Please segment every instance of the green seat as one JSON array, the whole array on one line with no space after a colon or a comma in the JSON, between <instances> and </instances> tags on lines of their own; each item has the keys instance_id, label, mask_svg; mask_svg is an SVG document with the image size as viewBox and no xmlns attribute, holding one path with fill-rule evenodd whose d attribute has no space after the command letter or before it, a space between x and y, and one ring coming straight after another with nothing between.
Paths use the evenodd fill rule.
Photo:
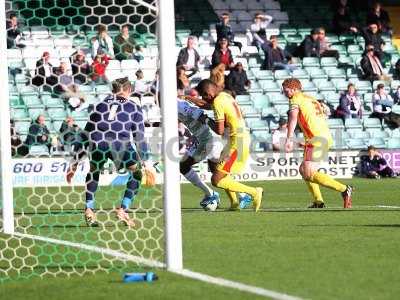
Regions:
<instances>
[{"instance_id":1,"label":"green seat","mask_svg":"<svg viewBox=\"0 0 400 300\"><path fill-rule=\"evenodd\" d=\"M284 104L288 104L288 100L286 96L280 93L269 93L268 96L271 104L272 103L274 105Z\"/></svg>"},{"instance_id":2,"label":"green seat","mask_svg":"<svg viewBox=\"0 0 400 300\"><path fill-rule=\"evenodd\" d=\"M62 119L62 120L66 118L67 116L67 112L62 108L48 108L48 110L47 111L52 120Z\"/></svg>"},{"instance_id":3,"label":"green seat","mask_svg":"<svg viewBox=\"0 0 400 300\"><path fill-rule=\"evenodd\" d=\"M253 101L253 106L257 109L261 111L264 108L269 106L269 100L270 102L269 96L262 94L252 94L251 97L252 103Z\"/></svg>"},{"instance_id":4,"label":"green seat","mask_svg":"<svg viewBox=\"0 0 400 300\"><path fill-rule=\"evenodd\" d=\"M344 69L334 68L330 68L325 70L329 78L339 78L346 79L346 71Z\"/></svg>"},{"instance_id":5,"label":"green seat","mask_svg":"<svg viewBox=\"0 0 400 300\"><path fill-rule=\"evenodd\" d=\"M320 63L321 67L336 67L338 64L338 60L337 62L336 58L332 57L322 57Z\"/></svg>"},{"instance_id":6,"label":"green seat","mask_svg":"<svg viewBox=\"0 0 400 300\"><path fill-rule=\"evenodd\" d=\"M286 36L286 40L288 43L295 44L300 44L302 42L303 38L303 36L299 34L294 34L296 35L290 35Z\"/></svg>"},{"instance_id":7,"label":"green seat","mask_svg":"<svg viewBox=\"0 0 400 300\"><path fill-rule=\"evenodd\" d=\"M326 74L325 70L318 67L307 67L306 70L309 75L310 75L311 79L328 79L328 75Z\"/></svg>"},{"instance_id":8,"label":"green seat","mask_svg":"<svg viewBox=\"0 0 400 300\"><path fill-rule=\"evenodd\" d=\"M297 69L293 70L292 74L291 74L294 78L303 79L310 79L310 76L308 72L304 69Z\"/></svg>"},{"instance_id":9,"label":"green seat","mask_svg":"<svg viewBox=\"0 0 400 300\"><path fill-rule=\"evenodd\" d=\"M320 63L318 58L316 57L304 57L302 61L304 67L320 67Z\"/></svg>"},{"instance_id":10,"label":"green seat","mask_svg":"<svg viewBox=\"0 0 400 300\"><path fill-rule=\"evenodd\" d=\"M28 111L28 113L31 119L36 119L39 115L43 115L47 116L44 105L40 106L42 107L29 108Z\"/></svg>"},{"instance_id":11,"label":"green seat","mask_svg":"<svg viewBox=\"0 0 400 300\"><path fill-rule=\"evenodd\" d=\"M10 113L11 119L16 120L22 120L26 121L30 120L29 116L25 108L16 108L12 107L11 110L11 115Z\"/></svg>"},{"instance_id":12,"label":"green seat","mask_svg":"<svg viewBox=\"0 0 400 300\"><path fill-rule=\"evenodd\" d=\"M275 109L277 110L280 116L287 116L287 115L289 108L289 104L287 103L285 104L280 104L274 105Z\"/></svg>"},{"instance_id":13,"label":"green seat","mask_svg":"<svg viewBox=\"0 0 400 300\"><path fill-rule=\"evenodd\" d=\"M365 145L364 139L349 139L347 140L346 141L347 147L351 149L362 149L366 148L366 143Z\"/></svg>"},{"instance_id":14,"label":"green seat","mask_svg":"<svg viewBox=\"0 0 400 300\"><path fill-rule=\"evenodd\" d=\"M274 81L268 80L264 80L266 81L260 81L261 86L265 93L278 92L282 91L281 90L280 86Z\"/></svg>"},{"instance_id":15,"label":"green seat","mask_svg":"<svg viewBox=\"0 0 400 300\"><path fill-rule=\"evenodd\" d=\"M275 107L269 107L262 109L261 116L264 118L269 118L274 117L272 118L277 118L279 117L279 113L276 109Z\"/></svg>"},{"instance_id":16,"label":"green seat","mask_svg":"<svg viewBox=\"0 0 400 300\"><path fill-rule=\"evenodd\" d=\"M352 54L357 54L361 55L363 52L362 46L361 48L359 44L352 44L347 46L347 51L349 55Z\"/></svg>"},{"instance_id":17,"label":"green seat","mask_svg":"<svg viewBox=\"0 0 400 300\"><path fill-rule=\"evenodd\" d=\"M272 72L273 71L267 70L258 70L253 72L254 73L257 80L271 80L275 77L274 76Z\"/></svg>"},{"instance_id":18,"label":"green seat","mask_svg":"<svg viewBox=\"0 0 400 300\"><path fill-rule=\"evenodd\" d=\"M249 127L252 132L255 131L264 131L269 128L267 123L263 120L254 118L247 119L246 117L246 122L248 127Z\"/></svg>"},{"instance_id":19,"label":"green seat","mask_svg":"<svg viewBox=\"0 0 400 300\"><path fill-rule=\"evenodd\" d=\"M250 95L252 93L262 93L263 91L261 84L261 82L252 82L251 86L250 87L249 91Z\"/></svg>"},{"instance_id":20,"label":"green seat","mask_svg":"<svg viewBox=\"0 0 400 300\"><path fill-rule=\"evenodd\" d=\"M400 80L393 80L392 82L391 80L391 85L390 85L392 90L397 90L397 89L400 85Z\"/></svg>"},{"instance_id":21,"label":"green seat","mask_svg":"<svg viewBox=\"0 0 400 300\"><path fill-rule=\"evenodd\" d=\"M33 107L38 107L43 105L40 99L37 95L32 96L30 95L23 95L22 98L22 100L24 103L28 108Z\"/></svg>"},{"instance_id":22,"label":"green seat","mask_svg":"<svg viewBox=\"0 0 400 300\"><path fill-rule=\"evenodd\" d=\"M340 56L338 60L339 65L354 66L354 62L352 58L349 56Z\"/></svg>"},{"instance_id":23,"label":"green seat","mask_svg":"<svg viewBox=\"0 0 400 300\"><path fill-rule=\"evenodd\" d=\"M25 135L28 133L31 122L29 119L29 121L27 120L21 121L23 120L15 120L15 129L18 134Z\"/></svg>"},{"instance_id":24,"label":"green seat","mask_svg":"<svg viewBox=\"0 0 400 300\"><path fill-rule=\"evenodd\" d=\"M237 94L236 99L240 106L241 105L249 105L249 102L251 106L251 102L250 95L238 95Z\"/></svg>"},{"instance_id":25,"label":"green seat","mask_svg":"<svg viewBox=\"0 0 400 300\"><path fill-rule=\"evenodd\" d=\"M344 130L344 127L342 119L329 119L327 120L329 128L332 129L339 129Z\"/></svg>"},{"instance_id":26,"label":"green seat","mask_svg":"<svg viewBox=\"0 0 400 300\"><path fill-rule=\"evenodd\" d=\"M314 83L317 87L319 91L319 92L330 91L335 92L336 90L336 89L334 85L331 81L327 81L326 79L314 79L313 81Z\"/></svg>"},{"instance_id":27,"label":"green seat","mask_svg":"<svg viewBox=\"0 0 400 300\"><path fill-rule=\"evenodd\" d=\"M347 90L347 87L349 83L348 81L342 78L334 78L331 80L334 85L335 86L337 91L343 91Z\"/></svg>"},{"instance_id":28,"label":"green seat","mask_svg":"<svg viewBox=\"0 0 400 300\"><path fill-rule=\"evenodd\" d=\"M43 94L41 98L43 103L47 108L51 107L58 108L64 108L64 102L62 99L58 98L50 97L52 96L48 95L43 96Z\"/></svg>"},{"instance_id":29,"label":"green seat","mask_svg":"<svg viewBox=\"0 0 400 300\"><path fill-rule=\"evenodd\" d=\"M286 70L277 70L274 72L274 76L276 80L283 80L289 78L291 78L291 74Z\"/></svg>"},{"instance_id":30,"label":"green seat","mask_svg":"<svg viewBox=\"0 0 400 300\"><path fill-rule=\"evenodd\" d=\"M370 92L372 91L371 83L368 81L357 81L356 83L355 81L355 86L357 90L361 91Z\"/></svg>"},{"instance_id":31,"label":"green seat","mask_svg":"<svg viewBox=\"0 0 400 300\"><path fill-rule=\"evenodd\" d=\"M349 119L345 119L345 128L348 129L362 129L363 127L360 119L356 118L353 118Z\"/></svg>"},{"instance_id":32,"label":"green seat","mask_svg":"<svg viewBox=\"0 0 400 300\"><path fill-rule=\"evenodd\" d=\"M369 146L373 146L377 148L386 148L386 144L383 138L372 138L367 141L366 140L366 145Z\"/></svg>"},{"instance_id":33,"label":"green seat","mask_svg":"<svg viewBox=\"0 0 400 300\"><path fill-rule=\"evenodd\" d=\"M96 92L97 94L110 93L111 91L111 89L109 85L97 85L96 88Z\"/></svg>"},{"instance_id":34,"label":"green seat","mask_svg":"<svg viewBox=\"0 0 400 300\"><path fill-rule=\"evenodd\" d=\"M388 132L384 131L379 128L366 128L366 129L369 133L372 138L381 138L385 140L387 140L390 136Z\"/></svg>"},{"instance_id":35,"label":"green seat","mask_svg":"<svg viewBox=\"0 0 400 300\"><path fill-rule=\"evenodd\" d=\"M70 114L73 118L78 119L87 119L88 117L88 112L84 110L80 111L75 111L77 110L73 111Z\"/></svg>"},{"instance_id":36,"label":"green seat","mask_svg":"<svg viewBox=\"0 0 400 300\"><path fill-rule=\"evenodd\" d=\"M364 118L363 120L363 124L365 129L378 128L380 129L382 127L380 119L376 118Z\"/></svg>"},{"instance_id":37,"label":"green seat","mask_svg":"<svg viewBox=\"0 0 400 300\"><path fill-rule=\"evenodd\" d=\"M400 149L400 139L398 138L390 138L387 143L387 148L392 149Z\"/></svg>"},{"instance_id":38,"label":"green seat","mask_svg":"<svg viewBox=\"0 0 400 300\"><path fill-rule=\"evenodd\" d=\"M305 79L300 79L302 86L302 90L305 92L317 92L318 90L314 83L312 81Z\"/></svg>"},{"instance_id":39,"label":"green seat","mask_svg":"<svg viewBox=\"0 0 400 300\"><path fill-rule=\"evenodd\" d=\"M332 44L331 49L336 50L338 51L340 56L345 56L347 55L347 51L345 46L340 44L335 44L337 45L333 45Z\"/></svg>"}]
</instances>

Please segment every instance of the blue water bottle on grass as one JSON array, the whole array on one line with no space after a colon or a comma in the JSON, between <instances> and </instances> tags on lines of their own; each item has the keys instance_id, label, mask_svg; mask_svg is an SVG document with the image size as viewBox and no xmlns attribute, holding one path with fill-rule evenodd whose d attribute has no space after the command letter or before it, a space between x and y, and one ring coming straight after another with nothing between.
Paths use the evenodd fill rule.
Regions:
<instances>
[{"instance_id":1,"label":"blue water bottle on grass","mask_svg":"<svg viewBox=\"0 0 400 300\"><path fill-rule=\"evenodd\" d=\"M151 282L155 280L158 280L158 276L155 273L151 272L148 272L144 273L128 273L124 274L123 282L127 283L130 282L138 282L142 281Z\"/></svg>"}]
</instances>

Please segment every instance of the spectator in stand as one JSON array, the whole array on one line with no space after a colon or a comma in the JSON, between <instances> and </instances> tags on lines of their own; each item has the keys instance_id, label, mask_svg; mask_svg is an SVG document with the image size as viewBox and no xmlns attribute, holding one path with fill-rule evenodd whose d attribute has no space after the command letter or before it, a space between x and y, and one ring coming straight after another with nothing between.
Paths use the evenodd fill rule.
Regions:
<instances>
[{"instance_id":1,"label":"spectator in stand","mask_svg":"<svg viewBox=\"0 0 400 300\"><path fill-rule=\"evenodd\" d=\"M365 41L365 47L366 49L368 45L373 45L376 54L382 62L384 55L383 51L383 47L385 43L383 39L382 38L381 34L378 29L378 25L375 23L370 23L367 28L363 28L361 31L361 35L362 35Z\"/></svg>"},{"instance_id":2,"label":"spectator in stand","mask_svg":"<svg viewBox=\"0 0 400 300\"><path fill-rule=\"evenodd\" d=\"M105 54L97 54L92 64L92 83L99 84L106 84L109 82L105 74L106 69L109 62L108 56Z\"/></svg>"},{"instance_id":3,"label":"spectator in stand","mask_svg":"<svg viewBox=\"0 0 400 300\"><path fill-rule=\"evenodd\" d=\"M190 82L186 74L186 71L184 67L183 66L179 66L178 68L177 66L177 83L178 95L186 95L190 87Z\"/></svg>"},{"instance_id":4,"label":"spectator in stand","mask_svg":"<svg viewBox=\"0 0 400 300\"><path fill-rule=\"evenodd\" d=\"M210 75L210 80L216 84L218 88L222 90L225 89L225 72L226 68L224 64L220 63L222 64L220 64L211 70Z\"/></svg>"},{"instance_id":5,"label":"spectator in stand","mask_svg":"<svg viewBox=\"0 0 400 300\"><path fill-rule=\"evenodd\" d=\"M139 63L143 60L144 60L144 58L143 49L141 45L136 45L135 48L135 50L132 57L134 59Z\"/></svg>"},{"instance_id":6,"label":"spectator in stand","mask_svg":"<svg viewBox=\"0 0 400 300\"><path fill-rule=\"evenodd\" d=\"M388 94L385 90L384 84L378 84L377 89L373 96L372 100L373 108L373 114L371 114L371 117L376 117L382 119L380 120L384 119L385 115L387 115L391 113L392 107L394 104L393 98Z\"/></svg>"},{"instance_id":7,"label":"spectator in stand","mask_svg":"<svg viewBox=\"0 0 400 300\"><path fill-rule=\"evenodd\" d=\"M296 51L296 56L303 58L306 57L320 57L320 49L319 30L317 29L313 29L310 34L310 35L306 36L305 38L299 46Z\"/></svg>"},{"instance_id":8,"label":"spectator in stand","mask_svg":"<svg viewBox=\"0 0 400 300\"><path fill-rule=\"evenodd\" d=\"M68 116L63 122L60 129L60 141L65 151L66 145L67 147L71 147L82 138L80 136L81 130L73 118L73 117Z\"/></svg>"},{"instance_id":9,"label":"spectator in stand","mask_svg":"<svg viewBox=\"0 0 400 300\"><path fill-rule=\"evenodd\" d=\"M288 129L287 128L288 124L286 119L282 118L280 118L278 122L279 126L273 133L272 136L272 145L273 151L281 151L285 150L285 143L287 136Z\"/></svg>"},{"instance_id":10,"label":"spectator in stand","mask_svg":"<svg viewBox=\"0 0 400 300\"><path fill-rule=\"evenodd\" d=\"M37 86L48 85L52 87L57 84L58 80L56 75L55 77L54 71L55 71L53 67L50 63L50 56L49 52L45 51L46 52L43 52L42 58L37 61L36 64L35 76L32 80L32 84L36 85Z\"/></svg>"},{"instance_id":11,"label":"spectator in stand","mask_svg":"<svg viewBox=\"0 0 400 300\"><path fill-rule=\"evenodd\" d=\"M177 63L177 67L182 66L185 70L186 71L189 78L199 71L199 69L198 64L200 60L200 56L197 51L194 47L195 43L195 37L191 36L189 36L187 42L187 47L181 49L178 56Z\"/></svg>"},{"instance_id":12,"label":"spectator in stand","mask_svg":"<svg viewBox=\"0 0 400 300\"><path fill-rule=\"evenodd\" d=\"M7 48L9 49L11 48L22 47L25 46L21 44L20 41L22 37L22 34L19 28L18 19L16 15L17 14L11 13L13 14L10 14L9 20L6 24L7 36Z\"/></svg>"},{"instance_id":13,"label":"spectator in stand","mask_svg":"<svg viewBox=\"0 0 400 300\"><path fill-rule=\"evenodd\" d=\"M100 24L97 28L97 34L91 41L91 54L94 60L98 54L102 54L103 53L107 55L109 59L113 59L114 57L114 47L113 42L111 38L108 34L106 26Z\"/></svg>"},{"instance_id":14,"label":"spectator in stand","mask_svg":"<svg viewBox=\"0 0 400 300\"><path fill-rule=\"evenodd\" d=\"M51 142L50 137L50 132L45 124L46 120L44 116L45 115L39 115L36 119L36 120L32 122L29 128L28 134L25 142L26 146L31 147L29 146L36 145L45 145L50 149Z\"/></svg>"},{"instance_id":15,"label":"spectator in stand","mask_svg":"<svg viewBox=\"0 0 400 300\"><path fill-rule=\"evenodd\" d=\"M265 54L264 61L261 68L264 70L274 70L272 71L278 70L285 69L291 72L297 68L295 65L291 64L292 55L278 46L278 40L276 35L272 35L269 41L265 43L261 46Z\"/></svg>"},{"instance_id":16,"label":"spectator in stand","mask_svg":"<svg viewBox=\"0 0 400 300\"><path fill-rule=\"evenodd\" d=\"M115 57L118 61L119 60L131 59L135 50L136 42L132 35L130 35L129 30L129 26L124 24L121 28L120 34L115 37L114 42L114 49Z\"/></svg>"},{"instance_id":17,"label":"spectator in stand","mask_svg":"<svg viewBox=\"0 0 400 300\"><path fill-rule=\"evenodd\" d=\"M372 7L367 16L366 21L367 24L377 24L378 28L381 32L386 33L392 34L392 29L390 26L390 20L389 15L382 7L381 3L377 2L372 6Z\"/></svg>"},{"instance_id":18,"label":"spectator in stand","mask_svg":"<svg viewBox=\"0 0 400 300\"><path fill-rule=\"evenodd\" d=\"M367 150L368 150L368 155L361 158L361 175L366 176L364 177L375 179L379 179L382 177L388 177L392 178L398 175L388 166L387 162L377 150L374 146L369 146Z\"/></svg>"},{"instance_id":19,"label":"spectator in stand","mask_svg":"<svg viewBox=\"0 0 400 300\"><path fill-rule=\"evenodd\" d=\"M318 28L318 37L320 45L320 50L319 48L320 53L319 57L335 57L337 60L339 57L339 52L336 50L331 48L331 44L328 41L326 35L325 29L323 27L319 27L321 28Z\"/></svg>"},{"instance_id":20,"label":"spectator in stand","mask_svg":"<svg viewBox=\"0 0 400 300\"><path fill-rule=\"evenodd\" d=\"M388 79L388 76L384 73L384 69L378 56L377 56L373 45L368 45L367 44L366 49L360 62L360 65L364 74L363 78L367 80L373 81L376 80L384 80Z\"/></svg>"},{"instance_id":21,"label":"spectator in stand","mask_svg":"<svg viewBox=\"0 0 400 300\"><path fill-rule=\"evenodd\" d=\"M360 97L357 93L354 84L350 83L347 88L347 91L341 95L340 99L340 103L338 108L337 111L337 115L343 118L343 119L352 118L362 118L362 103Z\"/></svg>"},{"instance_id":22,"label":"spectator in stand","mask_svg":"<svg viewBox=\"0 0 400 300\"><path fill-rule=\"evenodd\" d=\"M73 86L73 78L68 69L68 67L66 63L65 62L61 62L59 68L57 68L55 74L56 74L58 79L58 83L55 87L54 89L55 93L61 94L67 91L72 84Z\"/></svg>"},{"instance_id":23,"label":"spectator in stand","mask_svg":"<svg viewBox=\"0 0 400 300\"><path fill-rule=\"evenodd\" d=\"M246 71L244 69L242 63L238 62L228 75L225 82L225 88L229 90L234 91L236 95L247 95L249 94L247 90L250 86L251 82L248 80Z\"/></svg>"},{"instance_id":24,"label":"spectator in stand","mask_svg":"<svg viewBox=\"0 0 400 300\"><path fill-rule=\"evenodd\" d=\"M241 51L242 47L242 43L235 41L234 40L234 34L230 25L229 26L230 17L229 13L225 12L221 14L221 20L220 22L216 24L217 40L218 41L223 38L227 38L229 45L237 46Z\"/></svg>"},{"instance_id":25,"label":"spectator in stand","mask_svg":"<svg viewBox=\"0 0 400 300\"><path fill-rule=\"evenodd\" d=\"M399 85L396 90L393 90L393 94L394 104L396 104L400 105L400 85Z\"/></svg>"},{"instance_id":26,"label":"spectator in stand","mask_svg":"<svg viewBox=\"0 0 400 300\"><path fill-rule=\"evenodd\" d=\"M17 131L16 131L14 119L13 121L11 118L10 122L10 126L11 146L11 150L12 156L15 156L17 154L21 155L25 155L28 153L23 153L22 147L23 149L23 144Z\"/></svg>"},{"instance_id":27,"label":"spectator in stand","mask_svg":"<svg viewBox=\"0 0 400 300\"><path fill-rule=\"evenodd\" d=\"M88 81L88 76L89 76L91 72L91 68L89 64L86 60L86 58L84 52L80 50L78 50L78 51L73 58L72 61L71 65L73 77L76 84L86 84Z\"/></svg>"},{"instance_id":28,"label":"spectator in stand","mask_svg":"<svg viewBox=\"0 0 400 300\"><path fill-rule=\"evenodd\" d=\"M352 32L357 32L357 27L350 13L349 9L345 6L339 6L336 10L332 23L334 32L338 35L344 34Z\"/></svg>"},{"instance_id":29,"label":"spectator in stand","mask_svg":"<svg viewBox=\"0 0 400 300\"><path fill-rule=\"evenodd\" d=\"M75 84L71 84L73 85L70 85L62 96L67 103L69 104L69 107L73 112L74 110L79 111L83 109L85 105L86 99L85 95L79 91L79 86Z\"/></svg>"},{"instance_id":30,"label":"spectator in stand","mask_svg":"<svg viewBox=\"0 0 400 300\"><path fill-rule=\"evenodd\" d=\"M394 79L400 80L400 59L398 59L395 65L393 75L394 75Z\"/></svg>"},{"instance_id":31,"label":"spectator in stand","mask_svg":"<svg viewBox=\"0 0 400 300\"><path fill-rule=\"evenodd\" d=\"M253 45L257 47L258 49L262 47L260 46L266 42L267 42L267 37L266 30L269 25L272 21L273 20L272 16L266 15L264 15L260 13L256 13L254 18L254 22L255 23L251 24L250 30L252 34L253 40Z\"/></svg>"},{"instance_id":32,"label":"spectator in stand","mask_svg":"<svg viewBox=\"0 0 400 300\"><path fill-rule=\"evenodd\" d=\"M231 51L228 46L228 40L225 38L223 38L218 42L217 46L214 51L212 56L212 60L211 69L213 69L221 63L225 65L226 70L228 70L233 67L234 67L233 57Z\"/></svg>"},{"instance_id":33,"label":"spectator in stand","mask_svg":"<svg viewBox=\"0 0 400 300\"><path fill-rule=\"evenodd\" d=\"M135 74L136 75L136 79L134 83L133 95L138 98L141 99L144 95L149 93L150 91L150 86L144 79L144 75L142 70L138 70Z\"/></svg>"}]
</instances>

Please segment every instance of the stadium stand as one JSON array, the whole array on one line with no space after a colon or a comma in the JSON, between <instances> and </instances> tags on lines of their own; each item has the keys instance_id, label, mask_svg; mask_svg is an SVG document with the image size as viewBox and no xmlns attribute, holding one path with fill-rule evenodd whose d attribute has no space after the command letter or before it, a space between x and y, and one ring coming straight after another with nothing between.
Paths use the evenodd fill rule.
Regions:
<instances>
[{"instance_id":1,"label":"stadium stand","mask_svg":"<svg viewBox=\"0 0 400 300\"><path fill-rule=\"evenodd\" d=\"M201 79L209 77L209 68L216 39L215 25L221 12L230 12L232 26L236 34L235 39L243 44L243 48L230 46L235 62L242 63L252 84L248 94L237 98L254 138L264 141L256 144L256 151L271 150L271 132L276 128L279 118L287 115L288 101L281 93L280 83L286 78L295 77L301 79L305 91L328 104L334 111L339 103L340 93L346 89L349 82L354 83L363 101L363 119L329 119L329 125L342 139L335 141L335 148L348 149L360 149L370 145L385 148L399 148L399 131L390 129L387 123L370 117L372 110L372 92L380 81L371 82L363 80L360 65L361 56L364 50L364 40L360 35L352 34L337 35L330 33L332 16L328 1L314 0L283 0L279 1L267 0L232 1L216 0L191 2L179 0L176 6L176 57L181 47L185 46L189 35L198 35L197 48L201 58L199 72L191 78L193 85ZM29 84L34 74L37 61L45 51L49 52L54 67L65 61L71 69L70 56L77 51L89 48L90 40L95 34L95 26L100 21L90 14L105 14L96 10L97 0L73 1L60 2L48 1L47 6L41 1L34 1L29 5L24 1L7 1L8 11L16 11L20 21L24 25L21 29L25 47L8 49L9 79L11 114L17 131L25 139L32 118L41 113L49 118L49 131L56 134L63 119L69 115L73 115L82 128L85 123L86 112L73 112L60 96ZM274 71L261 70L264 52L251 45L248 30L256 11L273 16L273 20L267 30L267 35L278 35L280 47L292 50L298 46L313 27L326 26L327 38L340 55L338 60L332 57L318 57L292 58L298 69L291 73L285 70ZM109 8L108 13L101 21L108 25L109 35L113 38L119 33L120 26L128 22L135 24L137 19L146 20L143 26L135 26L134 31L135 40L143 47L143 59L139 61L132 59L119 61L110 59L106 74L110 80L126 74L133 83L136 79L135 72L140 69L149 83L154 80L157 67L157 47L154 32L154 19L148 10L132 12L128 6ZM160 111L156 95L142 98L148 125L152 126L160 123ZM385 74L392 75L396 63L400 58L399 50L388 35L382 35L386 43L385 50L389 57L384 63ZM95 103L110 91L109 85L89 85L80 85L80 91L86 94L88 104ZM399 85L399 80L383 81L389 92L395 91ZM360 10L355 17L359 23L365 22L366 10ZM399 111L400 105L395 104L392 111ZM87 54L87 60L91 63L92 58Z\"/></svg>"}]
</instances>

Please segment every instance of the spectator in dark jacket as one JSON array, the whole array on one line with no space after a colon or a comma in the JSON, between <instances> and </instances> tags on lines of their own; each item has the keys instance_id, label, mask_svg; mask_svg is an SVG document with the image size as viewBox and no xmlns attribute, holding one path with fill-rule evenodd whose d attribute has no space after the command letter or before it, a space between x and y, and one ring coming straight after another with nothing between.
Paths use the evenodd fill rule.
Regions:
<instances>
[{"instance_id":1,"label":"spectator in dark jacket","mask_svg":"<svg viewBox=\"0 0 400 300\"><path fill-rule=\"evenodd\" d=\"M72 147L81 140L81 130L72 117L67 117L65 121L63 121L63 122L60 129L60 141L65 151L66 147Z\"/></svg>"},{"instance_id":2,"label":"spectator in dark jacket","mask_svg":"<svg viewBox=\"0 0 400 300\"><path fill-rule=\"evenodd\" d=\"M136 42L132 35L130 35L129 30L129 26L127 25L123 25L125 26L122 26L120 34L115 37L114 42L114 48L115 58L118 60L131 59L135 49L136 43Z\"/></svg>"},{"instance_id":3,"label":"spectator in dark jacket","mask_svg":"<svg viewBox=\"0 0 400 300\"><path fill-rule=\"evenodd\" d=\"M379 2L376 2L372 7L370 11L367 16L366 23L369 24L377 24L380 31L384 33L388 33L390 34L392 33L392 29L390 26L390 19L388 13L384 10Z\"/></svg>"},{"instance_id":4,"label":"spectator in dark jacket","mask_svg":"<svg viewBox=\"0 0 400 300\"><path fill-rule=\"evenodd\" d=\"M325 30L323 27L319 27L321 28L318 28L319 33L318 36L320 44L320 57L335 57L337 60L339 57L339 52L336 50L331 48L331 44L328 41Z\"/></svg>"},{"instance_id":5,"label":"spectator in dark jacket","mask_svg":"<svg viewBox=\"0 0 400 300\"><path fill-rule=\"evenodd\" d=\"M55 68L50 64L49 59L50 61L50 56L49 52L45 51L43 54L41 59L36 62L36 65L35 76L32 80L32 84L39 86L46 84L52 87L53 86L57 84L58 80L54 73L55 73Z\"/></svg>"},{"instance_id":6,"label":"spectator in dark jacket","mask_svg":"<svg viewBox=\"0 0 400 300\"><path fill-rule=\"evenodd\" d=\"M29 147L33 145L45 145L50 149L51 142L50 139L50 133L46 125L45 124L45 118L43 115L39 115L34 122L30 125L27 137L25 143L28 147Z\"/></svg>"},{"instance_id":7,"label":"spectator in dark jacket","mask_svg":"<svg viewBox=\"0 0 400 300\"><path fill-rule=\"evenodd\" d=\"M383 51L383 47L385 43L379 31L378 26L376 23L370 23L367 28L365 28L361 29L361 34L363 37L365 41L365 48L367 48L367 45L373 45L374 47L375 52L381 61L382 61L384 55Z\"/></svg>"},{"instance_id":8,"label":"spectator in dark jacket","mask_svg":"<svg viewBox=\"0 0 400 300\"><path fill-rule=\"evenodd\" d=\"M292 58L291 54L279 47L277 37L278 36L272 35L267 43L262 44L262 48L265 54L264 63L263 61L262 69L267 70L278 70L285 69L291 72L298 67L294 65L290 64Z\"/></svg>"},{"instance_id":9,"label":"spectator in dark jacket","mask_svg":"<svg viewBox=\"0 0 400 300\"><path fill-rule=\"evenodd\" d=\"M367 45L366 49L360 62L360 65L364 74L364 79L372 81L377 80L384 80L388 79L387 75L384 73L384 69L379 58L374 50L375 50L373 45Z\"/></svg>"},{"instance_id":10,"label":"spectator in dark jacket","mask_svg":"<svg viewBox=\"0 0 400 300\"><path fill-rule=\"evenodd\" d=\"M387 162L377 150L372 146L368 146L368 156L362 157L361 162L361 174L368 178L380 179L382 177L396 177L397 174L388 166Z\"/></svg>"},{"instance_id":11,"label":"spectator in dark jacket","mask_svg":"<svg viewBox=\"0 0 400 300\"><path fill-rule=\"evenodd\" d=\"M250 82L247 77L246 71L243 69L243 65L239 62L234 67L226 78L225 83L225 88L229 90L234 91L236 95L245 95L249 94L246 89L250 87Z\"/></svg>"},{"instance_id":12,"label":"spectator in dark jacket","mask_svg":"<svg viewBox=\"0 0 400 300\"><path fill-rule=\"evenodd\" d=\"M217 39L217 43L221 38L225 38L229 41L229 45L237 46L241 51L242 47L242 43L234 41L234 34L230 25L229 26L230 17L229 13L225 12L221 14L221 22L216 24Z\"/></svg>"},{"instance_id":13,"label":"spectator in dark jacket","mask_svg":"<svg viewBox=\"0 0 400 300\"><path fill-rule=\"evenodd\" d=\"M344 6L339 6L337 9L332 22L333 28L335 33L338 35L344 34L352 32L357 32L357 28L355 23L350 13L348 8Z\"/></svg>"},{"instance_id":14,"label":"spectator in dark jacket","mask_svg":"<svg viewBox=\"0 0 400 300\"><path fill-rule=\"evenodd\" d=\"M320 47L319 34L319 30L317 29L313 29L310 35L306 36L305 38L297 49L296 52L296 56L303 58L306 57L319 57L320 55Z\"/></svg>"},{"instance_id":15,"label":"spectator in dark jacket","mask_svg":"<svg viewBox=\"0 0 400 300\"><path fill-rule=\"evenodd\" d=\"M398 59L395 65L394 70L394 79L400 80L400 59Z\"/></svg>"},{"instance_id":16,"label":"spectator in dark jacket","mask_svg":"<svg viewBox=\"0 0 400 300\"><path fill-rule=\"evenodd\" d=\"M86 84L88 81L88 76L90 75L91 71L91 70L90 66L88 62L86 62L85 55L82 51L79 50L75 55L73 58L72 64L71 65L73 77L76 84Z\"/></svg>"},{"instance_id":17,"label":"spectator in dark jacket","mask_svg":"<svg viewBox=\"0 0 400 300\"><path fill-rule=\"evenodd\" d=\"M199 68L198 64L200 60L200 56L197 51L194 47L195 39L193 36L189 36L187 42L187 47L184 48L180 50L177 61L177 67L182 66L188 74L187 73L188 77L194 76L193 75L198 72Z\"/></svg>"},{"instance_id":18,"label":"spectator in dark jacket","mask_svg":"<svg viewBox=\"0 0 400 300\"><path fill-rule=\"evenodd\" d=\"M233 57L231 52L229 48L228 47L228 41L226 38L222 38L218 43L216 48L213 53L212 58L212 63L211 67L212 69L219 65L220 63L224 64L227 70L228 70L234 66Z\"/></svg>"},{"instance_id":19,"label":"spectator in dark jacket","mask_svg":"<svg viewBox=\"0 0 400 300\"><path fill-rule=\"evenodd\" d=\"M340 99L340 103L338 108L337 110L337 114L345 119L350 118L362 118L362 103L360 97L356 92L356 90L354 84L350 83L348 86L347 91L341 95Z\"/></svg>"},{"instance_id":20,"label":"spectator in dark jacket","mask_svg":"<svg viewBox=\"0 0 400 300\"><path fill-rule=\"evenodd\" d=\"M6 24L7 34L7 48L14 48L22 45L20 44L20 40L22 36L22 34L19 28L18 20L16 14L10 14L9 20Z\"/></svg>"}]
</instances>

